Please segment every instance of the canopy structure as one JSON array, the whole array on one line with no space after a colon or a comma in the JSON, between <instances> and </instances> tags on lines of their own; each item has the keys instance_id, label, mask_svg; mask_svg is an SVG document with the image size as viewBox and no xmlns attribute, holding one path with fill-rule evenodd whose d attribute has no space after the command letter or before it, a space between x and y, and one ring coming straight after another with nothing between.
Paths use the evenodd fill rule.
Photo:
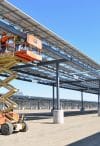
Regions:
<instances>
[{"instance_id":1,"label":"canopy structure","mask_svg":"<svg viewBox=\"0 0 100 146\"><path fill-rule=\"evenodd\" d=\"M20 65L13 68L12 69L20 73L19 74L18 80L19 79L27 81L31 81L30 82L35 80L38 83L52 86L56 86L57 84L57 77L59 77L59 86L62 88L75 90L79 91L83 91L89 93L98 94L100 89L100 64L97 63L74 47L66 41L61 38L53 32L45 27L29 16L5 0L0 0L0 33L2 33L2 31L6 31L6 32L15 34L25 38L27 33L32 34L33 34L42 40L43 48L42 54L43 60L43 61L39 63L35 63L24 65ZM5 74L1 74L1 76L8 76Z\"/></svg>"}]
</instances>

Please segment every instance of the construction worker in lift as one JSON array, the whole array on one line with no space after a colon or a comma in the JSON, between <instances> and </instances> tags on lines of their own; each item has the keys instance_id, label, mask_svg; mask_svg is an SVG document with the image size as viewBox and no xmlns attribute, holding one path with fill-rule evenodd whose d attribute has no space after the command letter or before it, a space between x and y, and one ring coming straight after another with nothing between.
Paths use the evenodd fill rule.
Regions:
<instances>
[{"instance_id":1,"label":"construction worker in lift","mask_svg":"<svg viewBox=\"0 0 100 146\"><path fill-rule=\"evenodd\" d=\"M3 32L0 40L1 46L1 47L0 53L5 53L6 47L7 47L7 43L9 39L13 39L15 37L13 36L7 36L7 33L5 32Z\"/></svg>"}]
</instances>

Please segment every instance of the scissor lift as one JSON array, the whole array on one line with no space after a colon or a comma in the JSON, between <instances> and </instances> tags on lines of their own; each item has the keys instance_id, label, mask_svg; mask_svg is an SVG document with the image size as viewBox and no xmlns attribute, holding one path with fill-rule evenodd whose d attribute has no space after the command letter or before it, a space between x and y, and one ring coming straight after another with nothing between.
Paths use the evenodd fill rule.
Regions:
<instances>
[{"instance_id":1,"label":"scissor lift","mask_svg":"<svg viewBox=\"0 0 100 146\"><path fill-rule=\"evenodd\" d=\"M22 63L25 64L29 62L36 61L41 61L42 59L42 57L41 56L36 54L31 51L27 50L21 50L19 51L11 52L7 52L3 54L0 54L0 74L5 73L9 76L7 77L6 77L2 80L0 80L0 87L6 88L8 92L0 96L0 103L3 104L3 108L0 111L0 119L1 133L4 135L9 135L13 133L15 131L19 131L26 132L27 130L27 126L23 119L19 117L19 114L18 114L13 111L17 106L17 104L9 98L17 92L17 89L8 83L11 81L17 78L17 72L13 71L12 70L11 68L18 64Z\"/></svg>"}]
</instances>

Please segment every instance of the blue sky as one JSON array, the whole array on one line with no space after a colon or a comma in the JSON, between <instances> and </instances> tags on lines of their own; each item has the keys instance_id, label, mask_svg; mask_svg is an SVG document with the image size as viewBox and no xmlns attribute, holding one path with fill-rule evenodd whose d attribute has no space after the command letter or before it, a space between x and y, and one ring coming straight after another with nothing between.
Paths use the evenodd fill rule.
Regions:
<instances>
[{"instance_id":1,"label":"blue sky","mask_svg":"<svg viewBox=\"0 0 100 146\"><path fill-rule=\"evenodd\" d=\"M45 26L53 31L66 40L81 51L83 52L99 63L100 63L100 57L99 53L100 45L99 41L100 37L100 1L98 0L60 0L62 1L54 0L36 0L38 1L32 0L27 1L19 0L8 0L16 6L31 16ZM66 90L67 91L63 90L61 95L65 97L66 95L68 98L73 97L80 97L80 93L70 91ZM46 91L44 86L39 86L41 95L45 96L44 95L44 89L46 94L46 92L47 91L47 95L51 97L51 88L47 89ZM38 94L36 92L32 93L32 89L30 90L30 84L28 84L29 92L25 90L26 95L27 93L31 94L36 95ZM36 89L37 85L35 83L31 85L31 87L33 87L33 91L35 91L38 89L34 90L34 86ZM22 90L26 89L23 86ZM86 97L88 96L90 95L86 95ZM25 83L22 85L24 86ZM93 95L91 98L92 99Z\"/></svg>"}]
</instances>

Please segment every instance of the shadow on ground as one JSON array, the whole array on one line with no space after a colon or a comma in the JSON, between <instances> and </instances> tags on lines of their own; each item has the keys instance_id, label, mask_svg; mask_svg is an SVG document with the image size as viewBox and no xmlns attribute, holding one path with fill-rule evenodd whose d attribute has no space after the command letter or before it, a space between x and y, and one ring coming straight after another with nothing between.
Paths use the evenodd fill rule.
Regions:
<instances>
[{"instance_id":1,"label":"shadow on ground","mask_svg":"<svg viewBox=\"0 0 100 146\"><path fill-rule=\"evenodd\" d=\"M70 116L83 115L89 114L93 114L97 113L97 110L88 110L90 111L86 110L88 111L74 111L64 112L64 117Z\"/></svg>"},{"instance_id":2,"label":"shadow on ground","mask_svg":"<svg viewBox=\"0 0 100 146\"><path fill-rule=\"evenodd\" d=\"M68 145L65 146L100 146L100 133L96 133L92 135L80 140Z\"/></svg>"},{"instance_id":3,"label":"shadow on ground","mask_svg":"<svg viewBox=\"0 0 100 146\"><path fill-rule=\"evenodd\" d=\"M39 113L22 113L24 116L26 121L27 120L36 120L45 119L49 119L53 116L52 112L45 112L41 113L37 112ZM92 110L94 111L86 111L82 112L78 111L72 111L64 112L64 117L71 116L84 115L88 114L92 114L97 113L97 110Z\"/></svg>"},{"instance_id":4,"label":"shadow on ground","mask_svg":"<svg viewBox=\"0 0 100 146\"><path fill-rule=\"evenodd\" d=\"M46 113L48 112L44 112L42 113L22 113L24 116L24 118L26 121L31 120L37 120L46 119L50 119L52 115L50 112Z\"/></svg>"}]
</instances>

